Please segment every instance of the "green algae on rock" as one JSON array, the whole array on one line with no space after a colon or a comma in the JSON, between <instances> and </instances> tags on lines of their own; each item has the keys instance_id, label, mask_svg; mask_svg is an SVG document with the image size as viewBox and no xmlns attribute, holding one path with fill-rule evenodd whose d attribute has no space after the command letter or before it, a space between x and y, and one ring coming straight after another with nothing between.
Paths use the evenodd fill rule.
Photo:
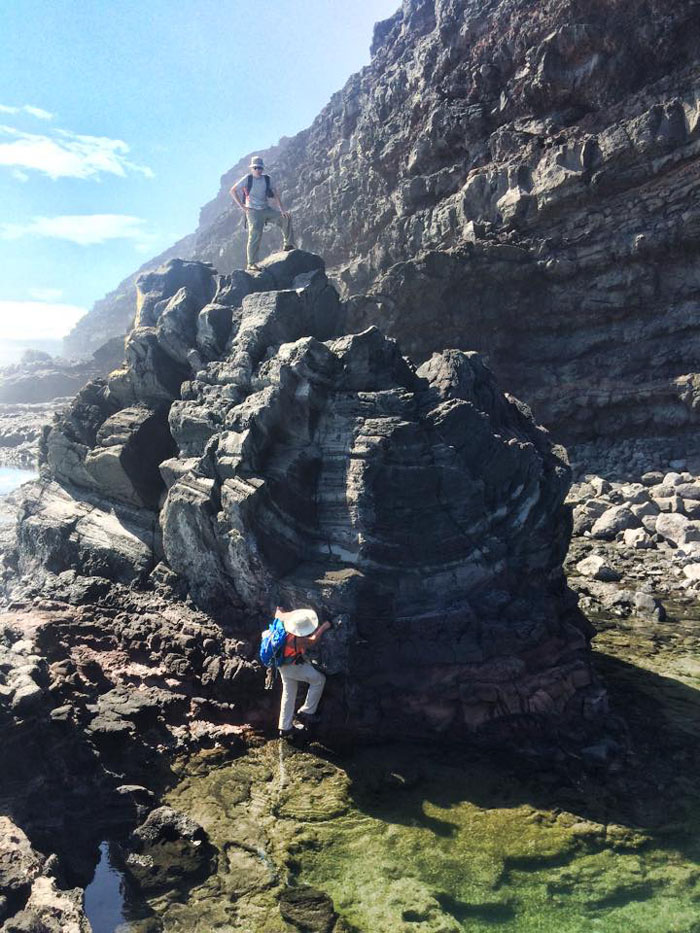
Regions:
<instances>
[{"instance_id":1,"label":"green algae on rock","mask_svg":"<svg viewBox=\"0 0 700 933\"><path fill-rule=\"evenodd\" d=\"M700 899L700 851L692 829L699 823L657 825L651 831L626 819L613 793L591 784L574 787L541 771L526 775L474 753L407 746L360 750L339 764L275 741L232 761L220 752L203 753L182 766L180 782L168 793L166 802L200 823L220 853L217 873L189 892L186 902L165 895L150 902L167 933L223 931L354 933L456 933L502 929L580 933L587 930L689 933L696 929Z\"/></svg>"}]
</instances>

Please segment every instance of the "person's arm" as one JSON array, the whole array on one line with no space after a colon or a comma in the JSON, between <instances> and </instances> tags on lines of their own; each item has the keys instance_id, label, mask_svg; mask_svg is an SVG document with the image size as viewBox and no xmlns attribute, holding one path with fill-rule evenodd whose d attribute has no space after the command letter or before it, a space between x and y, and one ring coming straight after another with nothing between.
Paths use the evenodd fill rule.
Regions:
<instances>
[{"instance_id":1,"label":"person's arm","mask_svg":"<svg viewBox=\"0 0 700 933\"><path fill-rule=\"evenodd\" d=\"M248 208L241 200L239 194L239 190L242 185L243 179L242 179L230 188L230 195L234 201L242 211L246 212Z\"/></svg>"},{"instance_id":2,"label":"person's arm","mask_svg":"<svg viewBox=\"0 0 700 933\"><path fill-rule=\"evenodd\" d=\"M289 212L287 212L283 206L276 186L272 186L273 196L273 202L284 216L288 216Z\"/></svg>"},{"instance_id":3,"label":"person's arm","mask_svg":"<svg viewBox=\"0 0 700 933\"><path fill-rule=\"evenodd\" d=\"M332 622L326 621L319 626L314 633L308 636L298 637L297 639L297 643L301 643L302 649L309 647L313 647L321 638L325 633L328 630L332 627Z\"/></svg>"}]
</instances>

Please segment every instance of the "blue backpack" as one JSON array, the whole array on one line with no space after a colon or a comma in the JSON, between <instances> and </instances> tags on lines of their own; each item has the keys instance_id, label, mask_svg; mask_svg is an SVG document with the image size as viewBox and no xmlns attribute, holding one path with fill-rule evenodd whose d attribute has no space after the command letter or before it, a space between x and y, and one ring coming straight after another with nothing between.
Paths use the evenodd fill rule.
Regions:
<instances>
[{"instance_id":1,"label":"blue backpack","mask_svg":"<svg viewBox=\"0 0 700 933\"><path fill-rule=\"evenodd\" d=\"M275 618L270 627L263 632L259 654L260 660L266 668L274 668L278 667L284 663L284 652L285 640L287 634L281 619Z\"/></svg>"}]
</instances>

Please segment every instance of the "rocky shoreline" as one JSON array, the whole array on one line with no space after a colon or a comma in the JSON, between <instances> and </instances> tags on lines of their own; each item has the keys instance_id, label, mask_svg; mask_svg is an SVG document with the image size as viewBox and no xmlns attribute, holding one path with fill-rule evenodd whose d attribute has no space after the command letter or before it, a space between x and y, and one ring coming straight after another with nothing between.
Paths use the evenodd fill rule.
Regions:
<instances>
[{"instance_id":1,"label":"rocky shoreline","mask_svg":"<svg viewBox=\"0 0 700 933\"><path fill-rule=\"evenodd\" d=\"M168 501L138 480L149 458L127 453L141 448L140 426L159 408L116 407L95 383L58 417L42 441L43 479L17 498L20 520L14 541L8 539L1 559L4 613L0 619L0 732L10 766L0 777L0 793L11 821L0 858L4 932L21 933L40 921L47 932L89 929L79 903L105 838L115 841L146 915L131 930L166 931L177 890L211 885L222 864L221 846L172 806L170 794L191 761L252 763L275 717L277 697L262 690L263 672L254 660L259 630L237 610L223 614L213 585L227 579L225 569L193 586L203 530L200 491L206 487L209 498L240 448L216 439L222 403L234 412L243 399L246 431L256 433L255 410L270 430L268 409L253 407L269 397L309 399L303 381L326 359L317 391L328 394L333 364L324 346L339 354L366 407L373 392L391 393L397 372L402 406L421 377L439 388L467 384L482 426L497 418L501 433L515 416L515 447L533 427L527 411L503 408L488 374L474 359L450 358L414 373L376 333L321 342L310 356L308 338L290 342L274 271L262 283L273 291L249 292L226 279L218 290L243 306L201 302L188 309L178 275L212 276L192 263L146 283L149 306L168 323L155 329L172 362L204 368L172 405L170 423L180 451L162 466L167 483L183 495L178 526L192 528L188 554L158 538L154 507ZM572 450L576 480L562 506L569 475L563 453L551 452L547 437L530 434L527 443L562 471L560 485L549 487L555 519L545 540L566 547L569 524L574 529L566 560L569 612L585 610L611 656L653 667L655 653L683 684L699 676L689 659L698 646L695 627L700 540L698 461L689 455L679 463L673 441L628 443ZM435 730L453 745L507 747L558 789L549 802L579 786L581 808L598 796L636 794L639 807L649 807L649 785L633 774L641 736L624 709L609 709L598 668L584 679L584 717L561 718L569 697L557 688L559 648L544 641L539 649L553 668L535 675L537 707L509 709L509 696L523 697L512 667L472 665L468 677L480 677L478 694L461 691L460 702L491 712L476 728ZM319 930L349 930L323 889L305 891L258 876L238 849L234 862L254 872L250 886L236 892L240 923L256 898L279 918L270 929L294 930L317 910ZM170 363L151 348L145 357L127 347L132 363L110 379L119 392L163 393ZM351 755L352 730L337 729L344 694L331 684L317 754ZM311 275L295 284L307 303L333 302L314 257ZM261 326L276 335L287 370L269 353L251 357ZM221 358L238 361L237 379L257 389L250 399L231 390L236 381L222 378ZM355 614L342 587L336 610L341 619ZM510 482L512 514L519 514L520 483ZM320 659L330 674L344 654L331 652ZM228 339L221 321L232 321L245 342ZM146 540L161 560L141 565ZM151 323L131 340L153 344ZM257 438L250 463L266 470ZM669 775L647 754L650 776ZM489 469L498 476L500 452L493 446ZM600 466L607 476L586 473L587 460ZM324 583L329 608L337 580ZM186 322L196 312L201 324L188 332ZM26 866L21 884L13 873L18 863ZM330 764L331 780L347 780ZM316 766L302 758L300 775ZM476 644L465 634L463 644L473 653ZM485 602L479 611L484 621L492 610ZM521 469L511 454L510 477ZM233 604L245 591L232 589ZM402 432L410 422L403 407ZM260 564L248 582L260 579ZM441 721L433 705L433 727ZM308 327L310 316L293 327Z\"/></svg>"},{"instance_id":2,"label":"rocky shoreline","mask_svg":"<svg viewBox=\"0 0 700 933\"><path fill-rule=\"evenodd\" d=\"M233 166L193 232L98 303L65 341L72 353L97 352L86 364L35 357L0 373L0 465L38 469L37 478L0 504L0 927L3 933L90 933L83 893L106 846L124 872L132 908L127 933L408 933L515 932L697 933L700 898L700 487L698 298L700 95L698 0L570 3L565 0L404 0L399 12L376 27L370 64L347 82L307 130L263 153L294 214L299 250L268 256L255 276L239 270L246 232L226 192L248 161ZM260 631L276 604L311 604L335 622L314 660L329 676L321 716L301 749L273 739L279 693L267 691L256 655Z\"/></svg>"}]
</instances>

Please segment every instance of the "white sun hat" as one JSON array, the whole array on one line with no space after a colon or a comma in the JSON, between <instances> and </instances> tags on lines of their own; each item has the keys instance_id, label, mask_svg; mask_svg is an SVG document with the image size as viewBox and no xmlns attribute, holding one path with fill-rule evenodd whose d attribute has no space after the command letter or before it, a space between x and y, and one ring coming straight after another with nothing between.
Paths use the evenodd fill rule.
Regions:
<instances>
[{"instance_id":1,"label":"white sun hat","mask_svg":"<svg viewBox=\"0 0 700 933\"><path fill-rule=\"evenodd\" d=\"M290 612L283 620L283 624L286 631L291 634L301 637L310 635L317 629L319 622L316 612L312 609L300 609Z\"/></svg>"}]
</instances>

